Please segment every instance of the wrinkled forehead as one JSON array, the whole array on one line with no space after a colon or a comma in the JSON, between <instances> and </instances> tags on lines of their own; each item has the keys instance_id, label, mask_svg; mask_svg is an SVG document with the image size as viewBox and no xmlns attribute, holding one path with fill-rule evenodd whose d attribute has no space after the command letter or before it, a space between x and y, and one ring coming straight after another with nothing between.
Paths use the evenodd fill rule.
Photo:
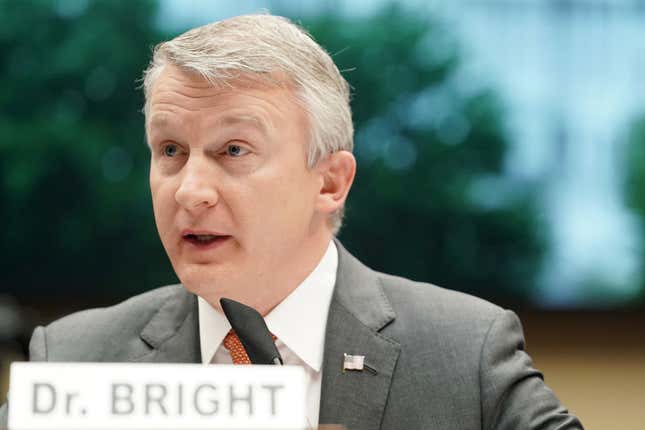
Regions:
<instances>
[{"instance_id":1,"label":"wrinkled forehead","mask_svg":"<svg viewBox=\"0 0 645 430\"><path fill-rule=\"evenodd\" d=\"M193 69L177 66L173 64L165 64L157 74L146 97L144 112L146 129L159 121L166 122L165 115L161 114L159 107L172 102L181 97L191 98L202 101L205 106L214 99L237 93L249 92L286 95L286 99L298 106L300 110L306 111L306 105L299 96L295 82L283 72L277 71L273 73L252 73L235 70L228 70L215 76L204 75ZM260 126L260 121L256 118L245 118L244 115L230 117L227 122L232 123L250 122Z\"/></svg>"},{"instance_id":2,"label":"wrinkled forehead","mask_svg":"<svg viewBox=\"0 0 645 430\"><path fill-rule=\"evenodd\" d=\"M210 90L214 92L219 92L237 90L264 90L268 91L278 89L290 91L295 94L299 87L295 79L283 71L278 70L268 73L254 73L229 68L225 69L203 72L187 66L180 66L170 63L159 66L155 74L154 80L149 91L146 95L146 105L149 105L159 87L170 82L184 86L188 89L196 91L203 90Z\"/></svg>"},{"instance_id":3,"label":"wrinkled forehead","mask_svg":"<svg viewBox=\"0 0 645 430\"><path fill-rule=\"evenodd\" d=\"M244 129L251 129L255 130L264 136L269 135L272 124L268 122L266 118L260 115L238 112L233 111L217 117L215 121L210 126L223 129L231 128ZM183 124L178 123L177 118L164 112L157 112L151 116L148 127L151 132L154 130L160 132L174 130Z\"/></svg>"},{"instance_id":4,"label":"wrinkled forehead","mask_svg":"<svg viewBox=\"0 0 645 430\"><path fill-rule=\"evenodd\" d=\"M214 81L192 70L187 70L174 66L169 66L159 74L151 89L146 106L146 130L148 135L154 131L182 127L178 121L184 121L188 116L178 116L177 112L209 113L201 119L210 126L245 126L266 134L271 129L275 129L278 123L295 122L308 129L308 118L294 91L294 85L284 75L262 76L256 74L240 73L227 79L222 79Z\"/></svg>"}]
</instances>

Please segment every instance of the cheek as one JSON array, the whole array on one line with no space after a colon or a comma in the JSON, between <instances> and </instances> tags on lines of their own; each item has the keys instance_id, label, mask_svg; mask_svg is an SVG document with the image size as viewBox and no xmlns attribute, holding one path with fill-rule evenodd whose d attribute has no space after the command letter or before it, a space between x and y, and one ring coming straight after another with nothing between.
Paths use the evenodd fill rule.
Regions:
<instances>
[{"instance_id":1,"label":"cheek","mask_svg":"<svg viewBox=\"0 0 645 430\"><path fill-rule=\"evenodd\" d=\"M153 205L157 205L156 204L160 190L161 185L160 176L157 171L153 164L150 168L149 181Z\"/></svg>"},{"instance_id":2,"label":"cheek","mask_svg":"<svg viewBox=\"0 0 645 430\"><path fill-rule=\"evenodd\" d=\"M162 180L151 173L150 181L150 185L154 215L157 226L160 233L161 234L167 230L172 220L173 214L175 210L175 194L173 184L168 180Z\"/></svg>"},{"instance_id":3,"label":"cheek","mask_svg":"<svg viewBox=\"0 0 645 430\"><path fill-rule=\"evenodd\" d=\"M303 227L308 225L311 218L315 199L315 188L312 184L309 176L300 172L292 172L293 174L280 177L273 181L270 187L265 190L261 197L261 203L266 217L268 216L275 228L280 230L299 234Z\"/></svg>"}]
</instances>

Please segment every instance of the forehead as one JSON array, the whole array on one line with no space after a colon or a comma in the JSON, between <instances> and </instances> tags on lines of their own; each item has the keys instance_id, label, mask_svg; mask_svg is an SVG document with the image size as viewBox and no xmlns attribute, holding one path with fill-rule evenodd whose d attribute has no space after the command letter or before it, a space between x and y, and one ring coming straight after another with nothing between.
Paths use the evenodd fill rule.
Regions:
<instances>
[{"instance_id":1,"label":"forehead","mask_svg":"<svg viewBox=\"0 0 645 430\"><path fill-rule=\"evenodd\" d=\"M151 88L146 113L146 127L149 133L171 129L181 129L188 125L196 125L200 127L245 126L256 129L265 134L278 130L285 130L296 126L303 135L308 127L307 117L295 94L294 86L284 82L285 78L279 75L270 79L241 74L233 80L213 83L196 73L187 71L171 65L165 65Z\"/></svg>"},{"instance_id":2,"label":"forehead","mask_svg":"<svg viewBox=\"0 0 645 430\"><path fill-rule=\"evenodd\" d=\"M173 65L165 65L154 82L148 95L149 99L147 105L152 114L155 108L159 108L166 104L187 101L191 102L190 107L195 109L206 108L234 97L252 99L264 99L268 101L274 100L283 104L293 103L298 104L295 87L287 78L279 74L274 74L270 76L255 75L247 73L237 73L234 78L218 80L209 80L195 72L185 70Z\"/></svg>"},{"instance_id":3,"label":"forehead","mask_svg":"<svg viewBox=\"0 0 645 430\"><path fill-rule=\"evenodd\" d=\"M262 116L249 113L238 113L232 112L214 118L215 126L220 127L234 127L236 126L252 128L256 129L265 134L269 133L267 121ZM181 120L174 115L168 113L160 110L152 115L148 125L152 129L162 129L174 128L181 125Z\"/></svg>"}]
</instances>

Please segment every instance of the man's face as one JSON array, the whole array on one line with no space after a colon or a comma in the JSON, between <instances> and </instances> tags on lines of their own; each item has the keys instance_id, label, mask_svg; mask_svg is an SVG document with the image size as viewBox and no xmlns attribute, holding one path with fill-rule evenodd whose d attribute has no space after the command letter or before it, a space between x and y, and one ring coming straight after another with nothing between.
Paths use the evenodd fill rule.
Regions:
<instances>
[{"instance_id":1,"label":"man's face","mask_svg":"<svg viewBox=\"0 0 645 430\"><path fill-rule=\"evenodd\" d=\"M317 209L317 198L323 185L323 177L317 169L308 169L306 164L307 120L290 89L269 87L249 81L214 87L202 78L167 65L152 88L147 123L147 133L151 151L150 183L156 224L164 247L178 276L186 288L215 305L222 296L242 301L265 312L274 306L310 272L321 257L331 236L324 214Z\"/></svg>"}]
</instances>

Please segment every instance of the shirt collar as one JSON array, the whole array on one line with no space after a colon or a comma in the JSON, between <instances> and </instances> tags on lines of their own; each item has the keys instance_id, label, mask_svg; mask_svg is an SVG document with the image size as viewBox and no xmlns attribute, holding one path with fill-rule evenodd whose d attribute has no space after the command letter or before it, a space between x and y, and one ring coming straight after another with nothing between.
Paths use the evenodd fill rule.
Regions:
<instances>
[{"instance_id":1,"label":"shirt collar","mask_svg":"<svg viewBox=\"0 0 645 430\"><path fill-rule=\"evenodd\" d=\"M218 348L231 328L230 324L222 312L216 310L207 302L202 297L198 297L198 306L199 328L201 355L202 363L206 364L210 363Z\"/></svg>"},{"instance_id":2,"label":"shirt collar","mask_svg":"<svg viewBox=\"0 0 645 430\"><path fill-rule=\"evenodd\" d=\"M270 331L283 343L310 367L317 372L321 370L324 350L324 339L328 313L335 283L338 263L338 252L333 241L330 241L326 252L317 266L299 286L266 316L265 320ZM198 302L199 310L200 338L203 364L209 363L231 327L225 316L199 297Z\"/></svg>"}]
</instances>

